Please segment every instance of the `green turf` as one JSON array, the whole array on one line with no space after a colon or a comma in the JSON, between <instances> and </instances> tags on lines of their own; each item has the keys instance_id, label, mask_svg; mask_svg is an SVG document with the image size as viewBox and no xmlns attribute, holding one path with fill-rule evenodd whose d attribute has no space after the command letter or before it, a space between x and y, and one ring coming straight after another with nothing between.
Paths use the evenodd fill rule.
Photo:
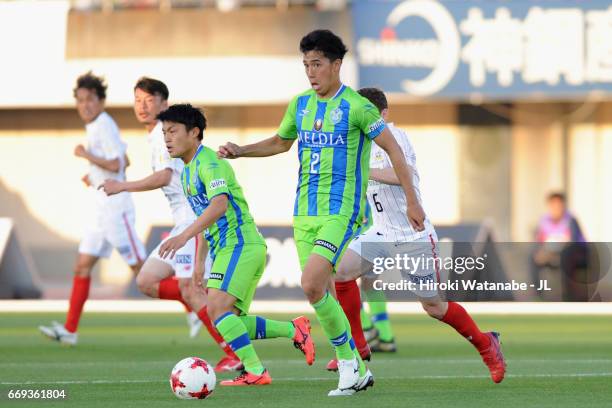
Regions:
<instances>
[{"instance_id":1,"label":"green turf","mask_svg":"<svg viewBox=\"0 0 612 408\"><path fill-rule=\"evenodd\" d=\"M268 387L229 388L218 387L209 399L202 401L178 401L171 392L168 383L169 372L176 362L187 356L199 356L214 363L221 355L204 331L198 339L188 339L185 316L172 314L138 315L89 314L83 316L78 347L63 347L42 337L36 327L53 319L62 320L59 314L1 314L0 322L0 406L157 407L198 404L225 408L280 407L453 407L539 407L612 407L612 321L610 317L578 316L478 316L477 321L484 330L495 329L502 333L503 348L508 362L508 372L503 384L493 384L476 351L450 328L425 316L392 316L399 352L395 354L376 355L370 365L375 376L375 387L352 397L328 398L326 393L336 385L337 375L325 371L324 366L332 355L330 347L322 337L320 329L315 323L314 332L317 345L317 361L313 367L306 366L300 353L285 339L255 341L256 349L273 377L274 383ZM66 389L69 399L61 402L7 402L8 389L29 389Z\"/></svg>"}]
</instances>

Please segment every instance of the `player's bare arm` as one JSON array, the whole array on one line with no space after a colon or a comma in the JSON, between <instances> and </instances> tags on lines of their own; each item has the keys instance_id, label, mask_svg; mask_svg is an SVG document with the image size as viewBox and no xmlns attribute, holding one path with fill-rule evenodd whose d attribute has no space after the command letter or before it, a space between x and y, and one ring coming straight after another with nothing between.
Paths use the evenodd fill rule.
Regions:
<instances>
[{"instance_id":1,"label":"player's bare arm","mask_svg":"<svg viewBox=\"0 0 612 408\"><path fill-rule=\"evenodd\" d=\"M418 200L412 181L412 175L406 161L402 151L399 145L387 127L381 134L373 140L388 154L388 155L395 173L406 195L407 209L407 215L410 222L416 231L424 231L424 226L425 214Z\"/></svg>"},{"instance_id":2,"label":"player's bare arm","mask_svg":"<svg viewBox=\"0 0 612 408\"><path fill-rule=\"evenodd\" d=\"M370 179L384 184L393 185L401 185L400 181L396 174L394 169L390 167L390 168L379 169L375 168L370 168ZM410 165L407 165L410 176L412 179L414 171Z\"/></svg>"},{"instance_id":3,"label":"player's bare arm","mask_svg":"<svg viewBox=\"0 0 612 408\"><path fill-rule=\"evenodd\" d=\"M201 288L205 287L204 277L205 273L206 255L208 252L208 246L207 241L200 236L197 240L195 267L192 276L192 282L194 287Z\"/></svg>"},{"instance_id":4,"label":"player's bare arm","mask_svg":"<svg viewBox=\"0 0 612 408\"><path fill-rule=\"evenodd\" d=\"M130 192L138 192L155 190L166 186L170 184L172 179L172 169L167 168L156 172L142 179L133 181L125 181L123 182L111 179L106 180L100 187L108 196L120 193L125 191Z\"/></svg>"},{"instance_id":5,"label":"player's bare arm","mask_svg":"<svg viewBox=\"0 0 612 408\"><path fill-rule=\"evenodd\" d=\"M74 154L76 157L80 157L85 159L91 163L96 165L106 170L113 172L119 172L121 167L121 163L119 158L109 160L98 157L88 152L82 144L80 144L75 147Z\"/></svg>"},{"instance_id":6,"label":"player's bare arm","mask_svg":"<svg viewBox=\"0 0 612 408\"><path fill-rule=\"evenodd\" d=\"M233 143L229 142L224 145L219 147L218 154L218 158L234 159L240 157L266 157L286 152L290 149L294 141L281 138L278 134L274 136L253 144L243 146L239 146Z\"/></svg>"},{"instance_id":7,"label":"player's bare arm","mask_svg":"<svg viewBox=\"0 0 612 408\"><path fill-rule=\"evenodd\" d=\"M224 193L215 197L211 200L209 205L206 209L196 220L196 221L187 228L180 234L165 241L160 247L159 254L162 259L164 259L169 256L171 258L175 255L176 251L181 248L193 237L201 233L215 223L220 217L224 215L227 210L228 204L228 197Z\"/></svg>"}]
</instances>

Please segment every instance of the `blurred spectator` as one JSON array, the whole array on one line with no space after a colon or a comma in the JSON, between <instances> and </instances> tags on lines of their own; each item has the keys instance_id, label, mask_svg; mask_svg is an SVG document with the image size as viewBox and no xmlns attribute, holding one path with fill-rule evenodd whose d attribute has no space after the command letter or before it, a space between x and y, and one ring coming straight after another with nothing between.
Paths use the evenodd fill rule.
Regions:
<instances>
[{"instance_id":1,"label":"blurred spectator","mask_svg":"<svg viewBox=\"0 0 612 408\"><path fill-rule=\"evenodd\" d=\"M530 270L533 282L538 289L542 268L549 268L561 271L561 282L563 293L563 300L578 301L585 301L586 286L577 275L580 270L587 267L588 253L585 238L576 219L567 209L565 194L556 192L549 194L547 201L547 214L542 217L538 225L536 236L536 247L531 257ZM542 296L542 292L538 291L538 295Z\"/></svg>"}]
</instances>

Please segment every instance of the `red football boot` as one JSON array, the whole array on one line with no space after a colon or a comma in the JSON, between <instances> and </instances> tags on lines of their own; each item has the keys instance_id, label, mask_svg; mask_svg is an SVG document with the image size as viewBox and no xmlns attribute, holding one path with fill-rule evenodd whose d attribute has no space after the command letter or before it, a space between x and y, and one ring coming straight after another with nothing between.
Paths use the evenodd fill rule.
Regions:
<instances>
[{"instance_id":1,"label":"red football boot","mask_svg":"<svg viewBox=\"0 0 612 408\"><path fill-rule=\"evenodd\" d=\"M294 346L304 354L308 365L312 365L315 360L315 346L311 334L311 326L308 318L304 316L300 316L292 321L295 328L295 334L293 338Z\"/></svg>"},{"instance_id":2,"label":"red football boot","mask_svg":"<svg viewBox=\"0 0 612 408\"><path fill-rule=\"evenodd\" d=\"M225 380L220 382L220 385L225 386L241 386L262 385L266 385L271 384L272 380L267 370L264 370L262 374L258 375L244 371L238 376L232 380Z\"/></svg>"},{"instance_id":3,"label":"red football boot","mask_svg":"<svg viewBox=\"0 0 612 408\"><path fill-rule=\"evenodd\" d=\"M500 383L504 378L506 369L506 365L499 339L499 333L495 332L484 333L490 338L490 346L486 349L480 352L483 361L489 369L492 380L496 383Z\"/></svg>"}]
</instances>

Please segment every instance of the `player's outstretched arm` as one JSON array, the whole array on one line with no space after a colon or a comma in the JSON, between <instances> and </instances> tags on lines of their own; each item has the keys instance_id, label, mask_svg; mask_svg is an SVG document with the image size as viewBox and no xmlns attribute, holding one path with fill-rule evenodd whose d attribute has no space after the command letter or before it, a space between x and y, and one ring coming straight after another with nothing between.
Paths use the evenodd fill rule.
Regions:
<instances>
[{"instance_id":1,"label":"player's outstretched arm","mask_svg":"<svg viewBox=\"0 0 612 408\"><path fill-rule=\"evenodd\" d=\"M121 161L119 158L111 159L105 159L94 155L87 151L84 146L79 144L74 151L74 155L85 159L91 163L96 165L104 169L115 173L120 171L121 165Z\"/></svg>"},{"instance_id":2,"label":"player's outstretched arm","mask_svg":"<svg viewBox=\"0 0 612 408\"><path fill-rule=\"evenodd\" d=\"M402 185L394 169L392 167L383 169L371 168L370 171L370 179L384 184L393 185ZM414 170L411 165L407 165L410 179L413 180Z\"/></svg>"},{"instance_id":3,"label":"player's outstretched arm","mask_svg":"<svg viewBox=\"0 0 612 408\"><path fill-rule=\"evenodd\" d=\"M406 195L407 209L407 215L411 224L416 231L420 231L424 230L424 226L425 214L418 200L412 181L412 176L409 167L403 154L402 150L388 128L385 128L381 134L373 140L388 154L388 155L395 173Z\"/></svg>"},{"instance_id":4,"label":"player's outstretched arm","mask_svg":"<svg viewBox=\"0 0 612 408\"><path fill-rule=\"evenodd\" d=\"M272 137L253 144L243 146L239 146L233 143L229 142L224 145L219 147L217 154L219 158L234 159L240 157L266 157L286 152L290 149L295 139L283 139L278 134Z\"/></svg>"},{"instance_id":5,"label":"player's outstretched arm","mask_svg":"<svg viewBox=\"0 0 612 408\"><path fill-rule=\"evenodd\" d=\"M385 184L392 185L401 185L400 181L396 174L394 169L392 168L376 169L378 168L370 168L370 174L369 179L375 181Z\"/></svg>"},{"instance_id":6,"label":"player's outstretched arm","mask_svg":"<svg viewBox=\"0 0 612 408\"><path fill-rule=\"evenodd\" d=\"M148 176L142 179L133 181L127 181L123 182L110 179L106 180L99 188L103 189L107 195L114 195L124 191L131 192L136 192L149 191L164 187L170 184L172 177L172 169L167 168L155 172Z\"/></svg>"},{"instance_id":7,"label":"player's outstretched arm","mask_svg":"<svg viewBox=\"0 0 612 408\"><path fill-rule=\"evenodd\" d=\"M212 198L206 210L188 227L180 234L167 240L160 246L159 253L160 257L164 259L167 257L172 258L178 249L182 248L189 240L198 234L202 233L206 229L213 225L220 217L224 215L227 210L228 204L228 196L225 194L220 194Z\"/></svg>"}]
</instances>

